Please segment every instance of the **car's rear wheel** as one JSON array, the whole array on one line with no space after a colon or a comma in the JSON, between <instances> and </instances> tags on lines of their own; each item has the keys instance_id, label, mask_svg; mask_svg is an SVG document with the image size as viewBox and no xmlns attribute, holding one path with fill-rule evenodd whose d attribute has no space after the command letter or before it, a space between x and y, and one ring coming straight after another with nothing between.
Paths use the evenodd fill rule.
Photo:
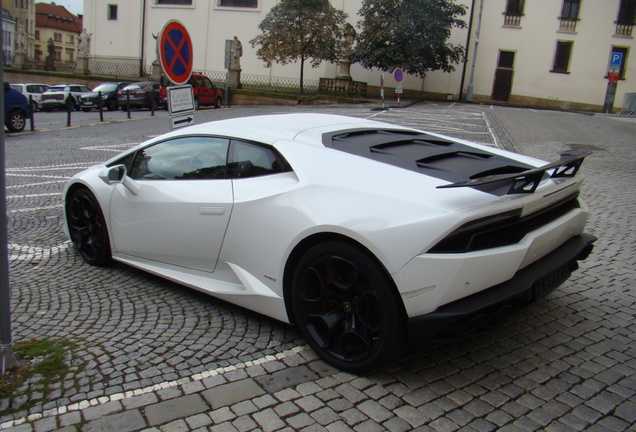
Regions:
<instances>
[{"instance_id":1,"label":"car's rear wheel","mask_svg":"<svg viewBox=\"0 0 636 432\"><path fill-rule=\"evenodd\" d=\"M116 111L118 108L118 104L117 100L111 99L107 102L107 110L110 111Z\"/></svg>"},{"instance_id":2,"label":"car's rear wheel","mask_svg":"<svg viewBox=\"0 0 636 432\"><path fill-rule=\"evenodd\" d=\"M300 259L294 273L292 289L292 304L295 320L303 336L314 350L327 362L341 369L357 373L368 372L389 361L404 349L405 329L405 314L394 285L379 262L368 253L360 248L341 242L326 242L310 248Z\"/></svg>"},{"instance_id":3,"label":"car's rear wheel","mask_svg":"<svg viewBox=\"0 0 636 432\"><path fill-rule=\"evenodd\" d=\"M6 125L8 129L12 132L20 132L24 130L26 123L25 113L20 110L14 110L9 113Z\"/></svg>"},{"instance_id":4,"label":"car's rear wheel","mask_svg":"<svg viewBox=\"0 0 636 432\"><path fill-rule=\"evenodd\" d=\"M217 109L221 107L221 102L222 102L221 98L217 97L216 99L215 97L214 108Z\"/></svg>"},{"instance_id":5,"label":"car's rear wheel","mask_svg":"<svg viewBox=\"0 0 636 432\"><path fill-rule=\"evenodd\" d=\"M84 187L74 190L70 196L67 206L67 224L70 234L71 239L75 245L83 259L91 265L102 266L111 262L111 252L107 227L102 211L94 195Z\"/></svg>"}]
</instances>

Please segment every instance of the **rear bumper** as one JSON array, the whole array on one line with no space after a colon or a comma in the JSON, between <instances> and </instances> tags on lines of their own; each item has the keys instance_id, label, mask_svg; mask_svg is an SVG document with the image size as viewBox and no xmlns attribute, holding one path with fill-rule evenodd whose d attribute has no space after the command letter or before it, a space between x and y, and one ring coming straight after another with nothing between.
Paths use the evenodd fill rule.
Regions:
<instances>
[{"instance_id":1,"label":"rear bumper","mask_svg":"<svg viewBox=\"0 0 636 432\"><path fill-rule=\"evenodd\" d=\"M519 271L509 280L488 289L445 305L430 313L409 318L408 323L409 340L412 346L420 346L427 342L442 342L462 338L499 325L515 312L546 296L568 279L572 272L579 268L577 261L586 259L592 251L596 237L588 234L582 234L571 238L556 250Z\"/></svg>"}]
</instances>

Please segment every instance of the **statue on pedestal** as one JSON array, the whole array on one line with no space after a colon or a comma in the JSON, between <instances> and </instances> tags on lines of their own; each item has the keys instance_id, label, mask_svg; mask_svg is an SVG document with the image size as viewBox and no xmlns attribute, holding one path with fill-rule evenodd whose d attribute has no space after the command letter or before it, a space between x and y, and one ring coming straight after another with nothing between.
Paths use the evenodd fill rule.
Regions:
<instances>
[{"instance_id":1,"label":"statue on pedestal","mask_svg":"<svg viewBox=\"0 0 636 432\"><path fill-rule=\"evenodd\" d=\"M78 56L83 57L88 57L90 53L90 40L92 34L88 34L86 29L84 27L84 31L80 34L79 38L78 47Z\"/></svg>"}]
</instances>

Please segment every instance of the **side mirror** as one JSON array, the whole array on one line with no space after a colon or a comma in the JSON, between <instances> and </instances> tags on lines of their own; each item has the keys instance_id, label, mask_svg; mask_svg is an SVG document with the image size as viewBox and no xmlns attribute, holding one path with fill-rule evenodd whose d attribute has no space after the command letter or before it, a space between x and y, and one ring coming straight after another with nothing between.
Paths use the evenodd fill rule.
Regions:
<instances>
[{"instance_id":1,"label":"side mirror","mask_svg":"<svg viewBox=\"0 0 636 432\"><path fill-rule=\"evenodd\" d=\"M110 185L115 185L122 184L134 195L138 195L139 191L139 187L134 180L127 176L127 168L123 165L117 165L112 167L108 167L99 174L99 178L107 184Z\"/></svg>"},{"instance_id":2,"label":"side mirror","mask_svg":"<svg viewBox=\"0 0 636 432\"><path fill-rule=\"evenodd\" d=\"M126 175L126 167L123 165L118 165L111 167L107 168L100 173L99 176L105 183L111 185L121 183Z\"/></svg>"}]
</instances>

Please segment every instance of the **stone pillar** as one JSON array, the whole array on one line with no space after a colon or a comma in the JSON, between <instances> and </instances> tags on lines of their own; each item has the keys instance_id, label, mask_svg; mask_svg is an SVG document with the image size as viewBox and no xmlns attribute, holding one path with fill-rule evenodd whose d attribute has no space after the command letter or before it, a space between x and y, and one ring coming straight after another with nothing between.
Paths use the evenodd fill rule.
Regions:
<instances>
[{"instance_id":1,"label":"stone pillar","mask_svg":"<svg viewBox=\"0 0 636 432\"><path fill-rule=\"evenodd\" d=\"M229 70L229 85L231 88L240 89L242 88L242 83L241 85L240 77L242 70L240 67L232 66Z\"/></svg>"},{"instance_id":2,"label":"stone pillar","mask_svg":"<svg viewBox=\"0 0 636 432\"><path fill-rule=\"evenodd\" d=\"M152 63L152 69L151 74L149 78L153 81L159 81L161 77L162 73L162 69L159 60L155 59Z\"/></svg>"},{"instance_id":3,"label":"stone pillar","mask_svg":"<svg viewBox=\"0 0 636 432\"><path fill-rule=\"evenodd\" d=\"M76 63L75 72L76 74L89 75L91 74L89 67L89 58L85 56L78 56L77 59Z\"/></svg>"},{"instance_id":4,"label":"stone pillar","mask_svg":"<svg viewBox=\"0 0 636 432\"><path fill-rule=\"evenodd\" d=\"M14 54L14 58L13 67L17 69L25 69L26 52L22 51L16 51Z\"/></svg>"}]
</instances>

